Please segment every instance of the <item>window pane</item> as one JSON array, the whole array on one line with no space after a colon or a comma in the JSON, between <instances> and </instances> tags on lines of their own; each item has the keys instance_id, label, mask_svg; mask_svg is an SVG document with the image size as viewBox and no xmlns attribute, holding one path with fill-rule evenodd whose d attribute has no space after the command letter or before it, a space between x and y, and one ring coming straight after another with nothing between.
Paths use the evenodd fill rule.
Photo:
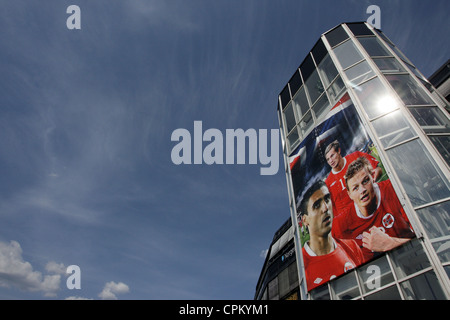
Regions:
<instances>
[{"instance_id":1,"label":"window pane","mask_svg":"<svg viewBox=\"0 0 450 320\"><path fill-rule=\"evenodd\" d=\"M283 90L280 95L282 107L284 108L290 100L290 95L288 86L287 84Z\"/></svg>"},{"instance_id":2,"label":"window pane","mask_svg":"<svg viewBox=\"0 0 450 320\"><path fill-rule=\"evenodd\" d=\"M428 133L432 132L437 133L446 133L450 131L450 121L439 108L435 107L417 107L413 108L408 108L421 127Z\"/></svg>"},{"instance_id":3,"label":"window pane","mask_svg":"<svg viewBox=\"0 0 450 320\"><path fill-rule=\"evenodd\" d=\"M313 300L330 300L330 296L328 287L327 285L323 285L323 286L318 287L310 291L312 301Z\"/></svg>"},{"instance_id":4,"label":"window pane","mask_svg":"<svg viewBox=\"0 0 450 320\"><path fill-rule=\"evenodd\" d=\"M293 99L294 109L295 107L297 113L301 118L309 109L309 107L308 102L306 96L304 87L302 87L297 93L295 97Z\"/></svg>"},{"instance_id":5,"label":"window pane","mask_svg":"<svg viewBox=\"0 0 450 320\"><path fill-rule=\"evenodd\" d=\"M308 54L300 66L301 73L303 78L303 81L306 82L310 76L313 71L314 71L316 67L315 66L312 58L310 54Z\"/></svg>"},{"instance_id":6,"label":"window pane","mask_svg":"<svg viewBox=\"0 0 450 320\"><path fill-rule=\"evenodd\" d=\"M389 252L390 256L393 263L393 268L399 280L403 279L407 276L431 266L430 262L424 250L422 245L418 239L414 239L401 246Z\"/></svg>"},{"instance_id":7,"label":"window pane","mask_svg":"<svg viewBox=\"0 0 450 320\"><path fill-rule=\"evenodd\" d=\"M444 293L433 270L426 273L413 278L405 282L401 283L401 287L406 300L447 300Z\"/></svg>"},{"instance_id":8,"label":"window pane","mask_svg":"<svg viewBox=\"0 0 450 320\"><path fill-rule=\"evenodd\" d=\"M331 99L333 104L337 102L338 98L342 95L343 91L345 88L342 78L339 76L331 85L329 89L327 91Z\"/></svg>"},{"instance_id":9,"label":"window pane","mask_svg":"<svg viewBox=\"0 0 450 320\"><path fill-rule=\"evenodd\" d=\"M318 74L317 70L314 70L314 71L306 82L305 85L310 97L311 103L312 104L316 101L319 96L324 92L324 89L319 77Z\"/></svg>"},{"instance_id":10,"label":"window pane","mask_svg":"<svg viewBox=\"0 0 450 320\"><path fill-rule=\"evenodd\" d=\"M341 25L326 34L326 37L331 47L333 47L348 38L348 35Z\"/></svg>"},{"instance_id":11,"label":"window pane","mask_svg":"<svg viewBox=\"0 0 450 320\"><path fill-rule=\"evenodd\" d=\"M366 38L358 38L359 41L366 51L371 57L376 56L392 56L392 55L376 37L368 37Z\"/></svg>"},{"instance_id":12,"label":"window pane","mask_svg":"<svg viewBox=\"0 0 450 320\"><path fill-rule=\"evenodd\" d=\"M363 58L361 54L357 49L353 42L350 40L340 45L334 49L333 50L337 57L343 69L345 69L350 66L363 59Z\"/></svg>"},{"instance_id":13,"label":"window pane","mask_svg":"<svg viewBox=\"0 0 450 320\"><path fill-rule=\"evenodd\" d=\"M314 124L311 112L308 112L300 122L299 124L299 128L301 135L301 136L305 136L313 126Z\"/></svg>"},{"instance_id":14,"label":"window pane","mask_svg":"<svg viewBox=\"0 0 450 320\"><path fill-rule=\"evenodd\" d=\"M446 198L450 196L449 182L444 176L427 150L420 140L414 140L388 150L386 150L408 196L414 206L419 206L434 201Z\"/></svg>"},{"instance_id":15,"label":"window pane","mask_svg":"<svg viewBox=\"0 0 450 320\"><path fill-rule=\"evenodd\" d=\"M447 237L447 239L442 241L433 242L432 244L439 258L442 263L446 263L450 262L450 238ZM449 269L448 269L450 272L450 266L449 264Z\"/></svg>"},{"instance_id":16,"label":"window pane","mask_svg":"<svg viewBox=\"0 0 450 320\"><path fill-rule=\"evenodd\" d=\"M446 135L441 136L437 135L438 136L429 136L430 139L438 151L442 156L448 165L450 166L450 136Z\"/></svg>"},{"instance_id":17,"label":"window pane","mask_svg":"<svg viewBox=\"0 0 450 320\"><path fill-rule=\"evenodd\" d=\"M354 271L353 271L331 282L330 283L334 293L334 299L343 300L349 300L361 296L358 288L356 276Z\"/></svg>"},{"instance_id":18,"label":"window pane","mask_svg":"<svg viewBox=\"0 0 450 320\"><path fill-rule=\"evenodd\" d=\"M360 100L364 109L369 117L370 118L374 118L381 115L389 112L398 108L398 105L395 98L390 95L388 91L378 78L375 78L355 87L355 92Z\"/></svg>"},{"instance_id":19,"label":"window pane","mask_svg":"<svg viewBox=\"0 0 450 320\"><path fill-rule=\"evenodd\" d=\"M316 103L312 108L313 111L315 115L316 119L320 119L330 107L330 104L326 95L327 94L323 94L322 96Z\"/></svg>"},{"instance_id":20,"label":"window pane","mask_svg":"<svg viewBox=\"0 0 450 320\"><path fill-rule=\"evenodd\" d=\"M299 71L297 70L294 74L289 82L289 84L291 91L292 95L294 96L302 84L302 82Z\"/></svg>"},{"instance_id":21,"label":"window pane","mask_svg":"<svg viewBox=\"0 0 450 320\"><path fill-rule=\"evenodd\" d=\"M450 235L450 202L445 202L418 210L417 209L417 213L430 239L433 239L441 237Z\"/></svg>"},{"instance_id":22,"label":"window pane","mask_svg":"<svg viewBox=\"0 0 450 320\"><path fill-rule=\"evenodd\" d=\"M410 75L386 75L387 79L399 96L403 101L407 105L415 105L434 104L430 97L426 94L424 90L417 85L413 80Z\"/></svg>"},{"instance_id":23,"label":"window pane","mask_svg":"<svg viewBox=\"0 0 450 320\"><path fill-rule=\"evenodd\" d=\"M372 31L363 23L347 23L347 25L355 36L362 35L373 35Z\"/></svg>"},{"instance_id":24,"label":"window pane","mask_svg":"<svg viewBox=\"0 0 450 320\"><path fill-rule=\"evenodd\" d=\"M314 59L317 65L319 65L323 59L327 54L327 50L321 39L320 38L314 47L311 52L312 52Z\"/></svg>"},{"instance_id":25,"label":"window pane","mask_svg":"<svg viewBox=\"0 0 450 320\"><path fill-rule=\"evenodd\" d=\"M295 118L292 104L290 103L285 109L283 112L285 120L286 126L286 133L288 133L293 129L296 124L296 122Z\"/></svg>"},{"instance_id":26,"label":"window pane","mask_svg":"<svg viewBox=\"0 0 450 320\"><path fill-rule=\"evenodd\" d=\"M332 61L330 56L327 53L327 56L326 56L318 67L319 72L321 77L324 82L324 86L327 87L333 80L338 74L338 72Z\"/></svg>"},{"instance_id":27,"label":"window pane","mask_svg":"<svg viewBox=\"0 0 450 320\"><path fill-rule=\"evenodd\" d=\"M280 298L281 298L287 294L289 293L289 283L288 268L285 268L278 276L279 280L278 281L279 286Z\"/></svg>"},{"instance_id":28,"label":"window pane","mask_svg":"<svg viewBox=\"0 0 450 320\"><path fill-rule=\"evenodd\" d=\"M390 283L394 281L394 278L386 257L386 255L374 261L371 261L370 264L365 265L358 269L358 274L360 278L363 293L367 293L371 291L375 290Z\"/></svg>"},{"instance_id":29,"label":"window pane","mask_svg":"<svg viewBox=\"0 0 450 320\"><path fill-rule=\"evenodd\" d=\"M401 297L396 285L392 286L377 292L368 296L364 297L365 300L401 300Z\"/></svg>"},{"instance_id":30,"label":"window pane","mask_svg":"<svg viewBox=\"0 0 450 320\"><path fill-rule=\"evenodd\" d=\"M278 278L276 278L269 282L268 286L269 300L279 300L278 287Z\"/></svg>"},{"instance_id":31,"label":"window pane","mask_svg":"<svg viewBox=\"0 0 450 320\"><path fill-rule=\"evenodd\" d=\"M376 131L383 146L386 148L411 138L416 135L402 114L401 110L397 110L386 115L372 122L375 130Z\"/></svg>"},{"instance_id":32,"label":"window pane","mask_svg":"<svg viewBox=\"0 0 450 320\"><path fill-rule=\"evenodd\" d=\"M405 70L398 61L394 58L378 58L373 60L381 71L386 73L391 72L405 72Z\"/></svg>"},{"instance_id":33,"label":"window pane","mask_svg":"<svg viewBox=\"0 0 450 320\"><path fill-rule=\"evenodd\" d=\"M288 141L290 149L290 150L294 150L292 149L295 148L296 143L299 142L299 136L297 128L296 128L289 134L288 139Z\"/></svg>"},{"instance_id":34,"label":"window pane","mask_svg":"<svg viewBox=\"0 0 450 320\"><path fill-rule=\"evenodd\" d=\"M346 74L350 82L353 86L358 84L374 76L375 74L374 72L367 62L368 61L363 61L345 71Z\"/></svg>"}]
</instances>

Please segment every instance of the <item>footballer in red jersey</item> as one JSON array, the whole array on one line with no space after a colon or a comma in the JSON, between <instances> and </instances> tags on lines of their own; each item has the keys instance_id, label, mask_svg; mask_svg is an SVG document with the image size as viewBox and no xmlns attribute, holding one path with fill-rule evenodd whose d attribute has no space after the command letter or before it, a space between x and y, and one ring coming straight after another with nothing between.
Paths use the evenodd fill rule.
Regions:
<instances>
[{"instance_id":1,"label":"footballer in red jersey","mask_svg":"<svg viewBox=\"0 0 450 320\"><path fill-rule=\"evenodd\" d=\"M378 165L378 161L373 157L368 154L358 151L352 153L344 157L342 157L339 143L336 139L325 148L325 156L327 163L331 166L331 170L325 181L332 195L333 211L336 217L343 212L346 207L352 204L352 201L349 197L346 189L344 177L350 163L362 156L368 159L373 169L372 173L375 181L382 175L382 169Z\"/></svg>"},{"instance_id":2,"label":"footballer in red jersey","mask_svg":"<svg viewBox=\"0 0 450 320\"><path fill-rule=\"evenodd\" d=\"M362 251L356 242L350 239L333 239L331 233L333 222L333 211L330 193L326 185L322 180L317 180L305 193L300 204L299 213L301 217L302 225L308 229L309 236L309 240L305 242L302 250L308 291L350 270L363 263L364 259Z\"/></svg>"},{"instance_id":3,"label":"footballer in red jersey","mask_svg":"<svg viewBox=\"0 0 450 320\"><path fill-rule=\"evenodd\" d=\"M390 180L375 183L370 171L368 162L363 158L359 158L349 165L349 167L345 176L348 193L354 204L347 208L346 212L335 219L333 227L333 234L334 238L355 239L363 251L366 261L374 257L374 252L383 252L388 251L408 241L415 236L408 219L397 197Z\"/></svg>"}]
</instances>

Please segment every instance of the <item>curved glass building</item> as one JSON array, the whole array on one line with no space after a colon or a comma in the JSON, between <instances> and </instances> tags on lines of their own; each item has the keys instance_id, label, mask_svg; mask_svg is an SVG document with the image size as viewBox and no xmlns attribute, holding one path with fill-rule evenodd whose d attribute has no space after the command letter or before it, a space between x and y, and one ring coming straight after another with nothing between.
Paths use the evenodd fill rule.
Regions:
<instances>
[{"instance_id":1,"label":"curved glass building","mask_svg":"<svg viewBox=\"0 0 450 320\"><path fill-rule=\"evenodd\" d=\"M386 35L365 22L341 24L323 34L295 72L278 97L278 113L291 211L298 277L300 299L448 299L450 295L450 148L450 123L448 102ZM265 295L257 293L256 298L260 299ZM280 297L272 292L271 297Z\"/></svg>"}]
</instances>

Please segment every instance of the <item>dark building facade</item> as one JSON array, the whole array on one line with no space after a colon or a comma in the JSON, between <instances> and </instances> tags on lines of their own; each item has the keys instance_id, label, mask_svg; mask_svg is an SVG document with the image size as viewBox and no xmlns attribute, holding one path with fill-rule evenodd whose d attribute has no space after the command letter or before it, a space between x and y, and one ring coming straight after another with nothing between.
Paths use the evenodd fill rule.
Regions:
<instances>
[{"instance_id":1,"label":"dark building facade","mask_svg":"<svg viewBox=\"0 0 450 320\"><path fill-rule=\"evenodd\" d=\"M295 293L299 299L448 299L450 295L450 191L449 152L450 122L446 98L411 62L384 33L363 22L341 24L323 34L297 69L278 97L278 111L289 197L292 223L272 244L259 280L255 299L284 299ZM280 260L286 250L295 250L295 263L298 285L296 290L289 268ZM326 184L314 189L314 180L323 180ZM345 172L337 170L337 163L345 164ZM315 212L321 211L320 220L315 220ZM359 197L355 193L361 191L368 192ZM333 162L333 156L340 157L337 162Z\"/></svg>"}]
</instances>

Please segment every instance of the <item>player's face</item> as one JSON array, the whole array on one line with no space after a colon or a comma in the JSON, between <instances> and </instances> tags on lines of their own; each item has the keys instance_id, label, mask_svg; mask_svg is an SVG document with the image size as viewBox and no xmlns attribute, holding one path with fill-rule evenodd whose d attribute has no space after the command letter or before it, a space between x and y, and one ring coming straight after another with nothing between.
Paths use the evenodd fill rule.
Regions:
<instances>
[{"instance_id":1,"label":"player's face","mask_svg":"<svg viewBox=\"0 0 450 320\"><path fill-rule=\"evenodd\" d=\"M326 236L331 231L333 216L331 198L330 193L327 187L323 186L322 188L313 193L308 202L308 214L303 216L305 225L307 225L309 230L310 234L315 234L321 236Z\"/></svg>"},{"instance_id":2,"label":"player's face","mask_svg":"<svg viewBox=\"0 0 450 320\"><path fill-rule=\"evenodd\" d=\"M347 181L349 189L348 190L349 197L356 203L359 208L366 207L373 204L376 199L375 192L373 184L373 179L371 175L366 168L364 168L358 172L351 178Z\"/></svg>"},{"instance_id":3,"label":"player's face","mask_svg":"<svg viewBox=\"0 0 450 320\"><path fill-rule=\"evenodd\" d=\"M329 164L331 168L335 168L338 166L341 159L340 150L337 151L332 148L325 156L326 156L326 160L328 164Z\"/></svg>"}]
</instances>

